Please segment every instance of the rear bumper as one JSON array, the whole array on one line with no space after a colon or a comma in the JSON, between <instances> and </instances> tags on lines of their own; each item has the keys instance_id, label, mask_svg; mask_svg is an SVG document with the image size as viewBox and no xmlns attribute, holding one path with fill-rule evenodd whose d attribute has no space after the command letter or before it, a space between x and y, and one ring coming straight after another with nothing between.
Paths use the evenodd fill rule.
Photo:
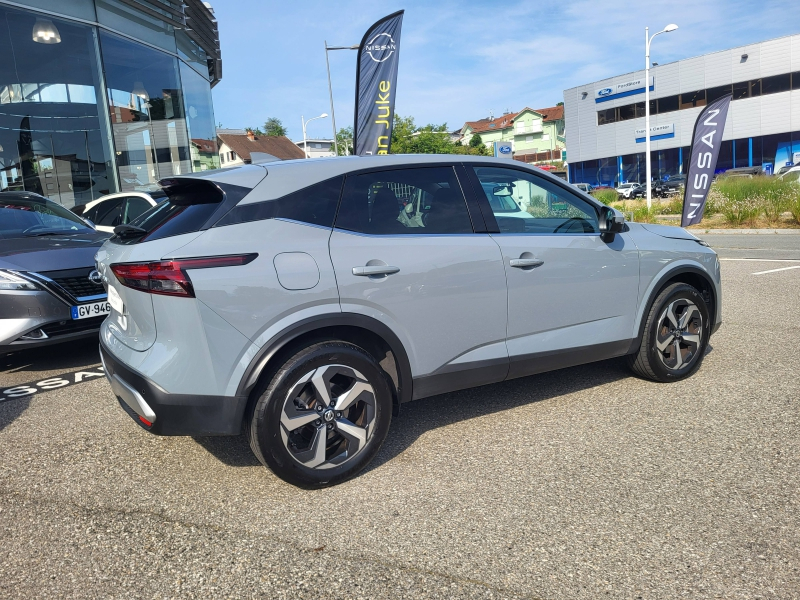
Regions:
<instances>
[{"instance_id":1,"label":"rear bumper","mask_svg":"<svg viewBox=\"0 0 800 600\"><path fill-rule=\"evenodd\" d=\"M100 353L106 375L118 400L127 413L141 426L152 433L162 435L207 436L237 435L241 433L244 411L248 402L246 396L238 397L172 394L140 374L126 367L100 343Z\"/></svg>"}]
</instances>

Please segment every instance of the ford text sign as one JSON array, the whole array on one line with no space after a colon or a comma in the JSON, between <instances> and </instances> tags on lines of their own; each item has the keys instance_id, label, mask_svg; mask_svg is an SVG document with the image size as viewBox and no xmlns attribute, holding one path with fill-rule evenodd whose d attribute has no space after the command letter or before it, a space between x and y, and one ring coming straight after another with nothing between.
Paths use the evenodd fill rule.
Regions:
<instances>
[{"instance_id":1,"label":"ford text sign","mask_svg":"<svg viewBox=\"0 0 800 600\"><path fill-rule=\"evenodd\" d=\"M595 102L602 102L626 96L644 93L645 89L645 78L643 77L638 79L617 84L599 89L595 90ZM649 87L651 91L654 91L654 78L650 77Z\"/></svg>"}]
</instances>

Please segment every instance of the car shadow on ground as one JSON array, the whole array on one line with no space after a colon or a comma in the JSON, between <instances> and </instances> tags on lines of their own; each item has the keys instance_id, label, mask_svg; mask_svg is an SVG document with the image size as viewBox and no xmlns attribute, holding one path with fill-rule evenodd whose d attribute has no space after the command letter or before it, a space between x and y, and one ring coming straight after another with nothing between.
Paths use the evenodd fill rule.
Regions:
<instances>
[{"instance_id":1,"label":"car shadow on ground","mask_svg":"<svg viewBox=\"0 0 800 600\"><path fill-rule=\"evenodd\" d=\"M66 343L22 350L0 357L0 382L3 382L4 374L24 372L38 373L44 371L67 371L100 364L99 347L99 339L94 337ZM26 381L37 378L33 377L24 379Z\"/></svg>"},{"instance_id":2,"label":"car shadow on ground","mask_svg":"<svg viewBox=\"0 0 800 600\"><path fill-rule=\"evenodd\" d=\"M51 371L55 375L65 372L100 364L97 338L88 338L68 343L22 350L0 357L0 390L42 379L41 372ZM28 408L32 395L12 398L0 398L0 431L12 423Z\"/></svg>"},{"instance_id":3,"label":"car shadow on ground","mask_svg":"<svg viewBox=\"0 0 800 600\"><path fill-rule=\"evenodd\" d=\"M381 450L364 472L377 468L396 457L408 448L423 434L427 431L462 421L585 390L633 376L625 364L625 360L618 358L504 382L431 397L402 405L399 417L394 417L388 436ZM261 465L251 451L246 435L234 437L194 437L195 441L224 464L235 467L247 467Z\"/></svg>"},{"instance_id":4,"label":"car shadow on ground","mask_svg":"<svg viewBox=\"0 0 800 600\"><path fill-rule=\"evenodd\" d=\"M0 431L1 431L17 419L28 407L30 403L30 396L24 396L26 397L13 398L6 400L0 402Z\"/></svg>"}]
</instances>

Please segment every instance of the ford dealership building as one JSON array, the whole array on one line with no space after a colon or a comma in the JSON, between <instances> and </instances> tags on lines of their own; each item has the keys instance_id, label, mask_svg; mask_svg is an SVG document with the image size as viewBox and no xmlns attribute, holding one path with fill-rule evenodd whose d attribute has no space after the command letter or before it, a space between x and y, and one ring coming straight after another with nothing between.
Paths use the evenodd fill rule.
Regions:
<instances>
[{"instance_id":1,"label":"ford dealership building","mask_svg":"<svg viewBox=\"0 0 800 600\"><path fill-rule=\"evenodd\" d=\"M800 35L794 35L657 66L650 70L651 156L653 178L662 178L686 172L694 123L703 106L726 94L733 94L716 172L736 167L761 166L768 172L774 172L784 165L800 162ZM604 185L633 181L645 183L644 119L645 76L643 70L568 89L564 93L566 130L570 181Z\"/></svg>"}]
</instances>

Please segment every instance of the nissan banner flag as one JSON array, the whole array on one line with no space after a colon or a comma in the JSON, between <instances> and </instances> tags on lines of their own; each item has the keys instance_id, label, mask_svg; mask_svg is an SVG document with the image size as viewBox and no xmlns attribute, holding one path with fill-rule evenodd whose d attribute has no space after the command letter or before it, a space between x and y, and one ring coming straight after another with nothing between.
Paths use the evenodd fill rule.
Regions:
<instances>
[{"instance_id":1,"label":"nissan banner flag","mask_svg":"<svg viewBox=\"0 0 800 600\"><path fill-rule=\"evenodd\" d=\"M729 106L732 97L730 94L718 99L705 107L698 116L694 129L691 148L691 154L685 188L681 226L684 227L698 223L702 220L704 208L717 163Z\"/></svg>"},{"instance_id":2,"label":"nissan banner flag","mask_svg":"<svg viewBox=\"0 0 800 600\"><path fill-rule=\"evenodd\" d=\"M401 28L404 11L400 10L378 21L365 33L358 50L354 126L354 148L357 155L389 154L393 123Z\"/></svg>"}]
</instances>

